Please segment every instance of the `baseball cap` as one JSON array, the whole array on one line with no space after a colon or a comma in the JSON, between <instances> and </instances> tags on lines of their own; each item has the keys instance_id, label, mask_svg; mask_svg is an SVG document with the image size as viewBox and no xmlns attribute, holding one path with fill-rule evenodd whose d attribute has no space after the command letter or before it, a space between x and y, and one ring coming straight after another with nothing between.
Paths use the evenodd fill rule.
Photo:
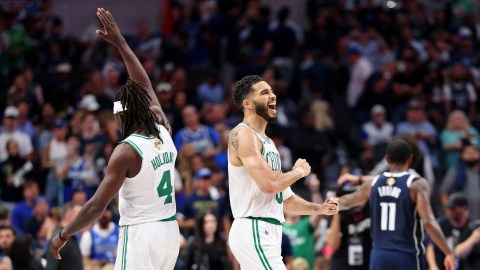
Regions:
<instances>
[{"instance_id":1,"label":"baseball cap","mask_svg":"<svg viewBox=\"0 0 480 270\"><path fill-rule=\"evenodd\" d=\"M5 109L4 113L4 117L11 117L15 118L19 116L19 112L17 108L14 106L9 106Z\"/></svg>"},{"instance_id":2,"label":"baseball cap","mask_svg":"<svg viewBox=\"0 0 480 270\"><path fill-rule=\"evenodd\" d=\"M458 35L463 38L468 38L472 37L472 31L470 30L471 29L465 26L461 26L463 27L460 27L458 31Z\"/></svg>"},{"instance_id":3,"label":"baseball cap","mask_svg":"<svg viewBox=\"0 0 480 270\"><path fill-rule=\"evenodd\" d=\"M378 104L374 106L373 106L371 110L371 114L380 113L385 113L386 110L384 106L379 104Z\"/></svg>"},{"instance_id":4,"label":"baseball cap","mask_svg":"<svg viewBox=\"0 0 480 270\"><path fill-rule=\"evenodd\" d=\"M35 206L40 203L42 203L42 202L47 204L47 205L49 204L48 200L44 197L40 196L41 197L37 197L33 202L33 206Z\"/></svg>"},{"instance_id":5,"label":"baseball cap","mask_svg":"<svg viewBox=\"0 0 480 270\"><path fill-rule=\"evenodd\" d=\"M64 127L66 126L66 122L62 119L56 119L54 123L54 126L55 128Z\"/></svg>"},{"instance_id":6,"label":"baseball cap","mask_svg":"<svg viewBox=\"0 0 480 270\"><path fill-rule=\"evenodd\" d=\"M168 92L172 91L172 87L171 84L163 82L161 83L159 83L156 87L156 91L160 93L161 92Z\"/></svg>"},{"instance_id":7,"label":"baseball cap","mask_svg":"<svg viewBox=\"0 0 480 270\"><path fill-rule=\"evenodd\" d=\"M202 179L210 177L212 174L211 170L205 167L200 169L195 173L195 178L198 179Z\"/></svg>"},{"instance_id":8,"label":"baseball cap","mask_svg":"<svg viewBox=\"0 0 480 270\"><path fill-rule=\"evenodd\" d=\"M408 105L408 109L421 109L422 107L419 101L415 100L413 100L409 102Z\"/></svg>"},{"instance_id":9,"label":"baseball cap","mask_svg":"<svg viewBox=\"0 0 480 270\"><path fill-rule=\"evenodd\" d=\"M449 208L453 208L461 206L468 206L468 200L466 196L463 193L457 192L450 195L446 204L445 203L445 207Z\"/></svg>"}]
</instances>

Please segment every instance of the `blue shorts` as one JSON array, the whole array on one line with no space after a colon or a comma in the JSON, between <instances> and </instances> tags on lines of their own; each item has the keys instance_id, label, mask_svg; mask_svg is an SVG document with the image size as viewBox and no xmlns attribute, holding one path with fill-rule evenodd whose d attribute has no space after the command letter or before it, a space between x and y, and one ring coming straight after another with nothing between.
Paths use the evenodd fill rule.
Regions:
<instances>
[{"instance_id":1,"label":"blue shorts","mask_svg":"<svg viewBox=\"0 0 480 270\"><path fill-rule=\"evenodd\" d=\"M370 257L370 270L386 270L384 269L393 270L425 270L426 266L425 255L418 255L397 251L374 249L372 250Z\"/></svg>"}]
</instances>

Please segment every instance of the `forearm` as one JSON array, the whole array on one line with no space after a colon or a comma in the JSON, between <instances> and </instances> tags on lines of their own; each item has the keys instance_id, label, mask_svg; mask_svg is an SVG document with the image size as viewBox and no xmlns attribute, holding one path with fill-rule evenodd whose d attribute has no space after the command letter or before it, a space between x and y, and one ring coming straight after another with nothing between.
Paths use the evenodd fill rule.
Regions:
<instances>
[{"instance_id":1,"label":"forearm","mask_svg":"<svg viewBox=\"0 0 480 270\"><path fill-rule=\"evenodd\" d=\"M455 257L457 257L460 259L464 259L467 257L468 257L476 243L475 242L470 236L468 239L461 243L456 246L454 252Z\"/></svg>"},{"instance_id":2,"label":"forearm","mask_svg":"<svg viewBox=\"0 0 480 270\"><path fill-rule=\"evenodd\" d=\"M328 212L327 206L315 203L309 202L303 199L296 195L293 195L288 199L284 201L284 212L288 214L295 215L322 215Z\"/></svg>"},{"instance_id":3,"label":"forearm","mask_svg":"<svg viewBox=\"0 0 480 270\"><path fill-rule=\"evenodd\" d=\"M286 173L283 173L279 172L273 181L273 186L272 184L271 192L266 192L269 193L277 193L281 192L296 182L296 181L305 176L300 170L293 170Z\"/></svg>"},{"instance_id":4,"label":"forearm","mask_svg":"<svg viewBox=\"0 0 480 270\"><path fill-rule=\"evenodd\" d=\"M437 222L433 219L434 220L430 220L424 221L424 227L426 231L435 244L439 247L442 252L446 255L452 254L452 250L449 247L445 239L443 232L442 232L440 227Z\"/></svg>"},{"instance_id":5,"label":"forearm","mask_svg":"<svg viewBox=\"0 0 480 270\"><path fill-rule=\"evenodd\" d=\"M331 248L335 251L339 248L340 244L340 215L334 215L331 223L327 238L327 246Z\"/></svg>"},{"instance_id":6,"label":"forearm","mask_svg":"<svg viewBox=\"0 0 480 270\"><path fill-rule=\"evenodd\" d=\"M62 237L66 238L71 236L75 234L87 226L91 224L101 216L106 207L96 206L94 202L88 201L82 208L77 215L74 220L63 229L62 233Z\"/></svg>"},{"instance_id":7,"label":"forearm","mask_svg":"<svg viewBox=\"0 0 480 270\"><path fill-rule=\"evenodd\" d=\"M434 245L430 244L427 247L426 252L426 256L427 262L431 269L438 269L438 266L436 262L434 249Z\"/></svg>"},{"instance_id":8,"label":"forearm","mask_svg":"<svg viewBox=\"0 0 480 270\"><path fill-rule=\"evenodd\" d=\"M115 44L119 51L122 57L124 62L127 69L128 74L130 78L144 85L150 90L151 83L141 63L137 57L128 45L125 39L123 38Z\"/></svg>"}]
</instances>

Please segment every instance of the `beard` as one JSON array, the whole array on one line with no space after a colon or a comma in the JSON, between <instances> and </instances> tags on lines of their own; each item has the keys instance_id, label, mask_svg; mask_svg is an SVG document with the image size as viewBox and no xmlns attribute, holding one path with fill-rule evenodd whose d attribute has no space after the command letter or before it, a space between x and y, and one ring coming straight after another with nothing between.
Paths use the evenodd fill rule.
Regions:
<instances>
[{"instance_id":1,"label":"beard","mask_svg":"<svg viewBox=\"0 0 480 270\"><path fill-rule=\"evenodd\" d=\"M473 159L475 160L463 160L463 163L469 168L471 168L477 165L478 163L479 165L479 160Z\"/></svg>"},{"instance_id":2,"label":"beard","mask_svg":"<svg viewBox=\"0 0 480 270\"><path fill-rule=\"evenodd\" d=\"M269 106L260 104L254 101L253 100L254 107L255 105L256 114L263 118L264 119L268 122L271 122L275 120L276 118L276 116L269 116L268 111L268 107Z\"/></svg>"}]
</instances>

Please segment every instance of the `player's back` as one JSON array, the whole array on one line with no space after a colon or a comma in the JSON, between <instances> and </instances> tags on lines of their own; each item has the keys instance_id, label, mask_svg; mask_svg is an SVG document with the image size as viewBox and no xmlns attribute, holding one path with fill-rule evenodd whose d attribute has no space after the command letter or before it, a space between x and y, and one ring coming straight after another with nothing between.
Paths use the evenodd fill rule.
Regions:
<instances>
[{"instance_id":1,"label":"player's back","mask_svg":"<svg viewBox=\"0 0 480 270\"><path fill-rule=\"evenodd\" d=\"M120 226L127 225L139 224L175 218L176 210L176 206L174 194L174 171L177 152L172 139L165 127L158 125L162 142L152 136L148 137L137 134L133 134L126 138L123 142L132 146L142 158L142 164L139 172L134 178L126 178L119 192L119 196Z\"/></svg>"},{"instance_id":2,"label":"player's back","mask_svg":"<svg viewBox=\"0 0 480 270\"><path fill-rule=\"evenodd\" d=\"M396 173L386 172L375 177L372 183L372 188L370 198L371 219L372 221L371 228L373 244L373 249L391 250L404 252L412 254L420 255L424 254L425 250L423 243L424 237L422 224L417 209L415 202L411 199L410 187L413 181L419 179L417 175L408 172Z\"/></svg>"}]
</instances>

